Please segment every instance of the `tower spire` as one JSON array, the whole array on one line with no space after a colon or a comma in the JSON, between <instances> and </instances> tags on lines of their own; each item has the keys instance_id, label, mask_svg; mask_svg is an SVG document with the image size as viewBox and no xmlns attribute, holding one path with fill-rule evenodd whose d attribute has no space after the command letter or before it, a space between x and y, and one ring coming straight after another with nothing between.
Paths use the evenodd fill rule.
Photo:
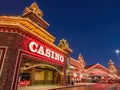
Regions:
<instances>
[{"instance_id":1,"label":"tower spire","mask_svg":"<svg viewBox=\"0 0 120 90\"><path fill-rule=\"evenodd\" d=\"M109 63L109 70L111 73L115 73L116 69L114 65L114 63L110 58L108 65Z\"/></svg>"},{"instance_id":2,"label":"tower spire","mask_svg":"<svg viewBox=\"0 0 120 90\"><path fill-rule=\"evenodd\" d=\"M85 67L85 62L81 53L80 55L79 53L78 60L80 63L81 70L82 69L86 68Z\"/></svg>"}]
</instances>

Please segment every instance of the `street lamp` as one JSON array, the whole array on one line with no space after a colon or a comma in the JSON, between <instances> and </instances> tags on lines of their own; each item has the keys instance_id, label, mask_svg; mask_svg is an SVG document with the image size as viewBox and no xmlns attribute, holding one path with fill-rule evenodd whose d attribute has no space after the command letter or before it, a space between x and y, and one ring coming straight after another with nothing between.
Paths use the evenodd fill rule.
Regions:
<instances>
[{"instance_id":1,"label":"street lamp","mask_svg":"<svg viewBox=\"0 0 120 90\"><path fill-rule=\"evenodd\" d=\"M115 51L118 57L119 60L120 58L119 56L120 50L117 50Z\"/></svg>"},{"instance_id":2,"label":"street lamp","mask_svg":"<svg viewBox=\"0 0 120 90\"><path fill-rule=\"evenodd\" d=\"M120 51L118 50L114 51L118 54Z\"/></svg>"}]
</instances>

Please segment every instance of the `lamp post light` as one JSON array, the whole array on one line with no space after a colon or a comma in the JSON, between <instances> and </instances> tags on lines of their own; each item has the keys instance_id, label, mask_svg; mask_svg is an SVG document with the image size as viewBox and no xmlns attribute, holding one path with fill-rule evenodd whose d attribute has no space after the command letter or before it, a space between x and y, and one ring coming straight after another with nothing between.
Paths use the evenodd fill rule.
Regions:
<instances>
[{"instance_id":1,"label":"lamp post light","mask_svg":"<svg viewBox=\"0 0 120 90\"><path fill-rule=\"evenodd\" d=\"M120 79L120 63L118 61L118 66L116 74L117 74L119 81ZM120 53L120 50L116 50L115 52L116 52L118 59L119 61L120 59L120 55L119 57Z\"/></svg>"},{"instance_id":2,"label":"lamp post light","mask_svg":"<svg viewBox=\"0 0 120 90\"><path fill-rule=\"evenodd\" d=\"M119 57L120 53L120 50L116 50L115 52L116 52L118 59L119 61L120 59L120 55ZM120 68L120 65L117 66ZM118 61L118 63L119 63L119 62Z\"/></svg>"},{"instance_id":3,"label":"lamp post light","mask_svg":"<svg viewBox=\"0 0 120 90\"><path fill-rule=\"evenodd\" d=\"M119 60L120 58L119 53L120 55L120 50L117 50L115 51L118 57Z\"/></svg>"},{"instance_id":4,"label":"lamp post light","mask_svg":"<svg viewBox=\"0 0 120 90\"><path fill-rule=\"evenodd\" d=\"M116 50L116 53L119 53L119 50Z\"/></svg>"}]
</instances>

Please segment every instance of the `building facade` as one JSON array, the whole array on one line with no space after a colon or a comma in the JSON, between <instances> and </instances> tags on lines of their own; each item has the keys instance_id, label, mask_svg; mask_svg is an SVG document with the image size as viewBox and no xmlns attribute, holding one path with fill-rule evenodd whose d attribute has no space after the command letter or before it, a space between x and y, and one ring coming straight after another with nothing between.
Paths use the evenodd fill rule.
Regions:
<instances>
[{"instance_id":1,"label":"building facade","mask_svg":"<svg viewBox=\"0 0 120 90\"><path fill-rule=\"evenodd\" d=\"M70 72L71 72L70 74L71 80L69 80L75 82L73 83L86 82L97 82L104 83L109 82L107 83L111 82L109 83L115 83L119 78L116 73L117 70L116 69L112 60L110 58L108 65L110 66L107 68L100 64L99 63L88 66L86 65L84 59L82 55L81 54L78 56L78 60L74 59L75 58L70 58L70 66L71 64Z\"/></svg>"},{"instance_id":2,"label":"building facade","mask_svg":"<svg viewBox=\"0 0 120 90\"><path fill-rule=\"evenodd\" d=\"M87 68L84 60L82 55L81 54L78 56L78 60L73 59L75 58L70 57L70 53L72 53L72 51L69 47L68 42L64 39L60 40L60 41L57 47L54 43L55 39L55 37L50 34L47 30L47 28L49 25L43 18L43 14L36 3L33 3L30 7L26 7L23 14L20 16L0 16L0 90L16 90L18 86L32 85L36 85L40 84L44 85L48 84L55 85L53 84L61 85L65 85L70 84L73 82L78 83L76 82L81 82L83 78L88 77L94 74L94 71L100 71L105 73L106 74L113 73L110 75L113 75L115 70L114 64L111 60L109 64L111 66L109 67L110 71L103 66L99 64L97 64L91 67Z\"/></svg>"},{"instance_id":3,"label":"building facade","mask_svg":"<svg viewBox=\"0 0 120 90\"><path fill-rule=\"evenodd\" d=\"M0 90L16 90L21 81L25 81L30 84L32 85L39 84L44 84L42 85L49 84L55 84L66 85L67 80L66 75L66 61L69 55L70 50L69 47L65 41L66 40L61 40L64 42L60 42L58 47L54 43L55 39L56 38L49 33L48 34L47 27L50 25L42 18L43 14L36 3L33 3L30 7L26 7L22 16L0 16L0 84Z\"/></svg>"}]
</instances>

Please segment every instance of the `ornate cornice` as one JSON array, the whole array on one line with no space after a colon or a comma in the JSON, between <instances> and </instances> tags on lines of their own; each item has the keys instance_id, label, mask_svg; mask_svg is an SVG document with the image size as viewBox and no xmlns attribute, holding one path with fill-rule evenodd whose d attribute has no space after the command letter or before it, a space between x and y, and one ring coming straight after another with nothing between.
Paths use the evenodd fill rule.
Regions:
<instances>
[{"instance_id":1,"label":"ornate cornice","mask_svg":"<svg viewBox=\"0 0 120 90\"><path fill-rule=\"evenodd\" d=\"M0 19L0 25L4 26L7 25L12 26L10 27L15 26L17 25L18 27L18 25L23 28L27 28L28 29L24 29L27 31L37 36L37 37L41 37L52 43L55 41L55 37L54 37L45 30L44 29L40 27L36 24L30 20L26 18L17 17L13 17L9 16L10 17L6 16L1 16Z\"/></svg>"},{"instance_id":2,"label":"ornate cornice","mask_svg":"<svg viewBox=\"0 0 120 90\"><path fill-rule=\"evenodd\" d=\"M68 53L66 52L55 45L53 43L55 40L55 38L45 30L44 29L40 27L36 24L30 20L26 18L19 17L9 16L0 16L0 27L4 28L2 27L9 28L16 28L22 30L22 32L25 32L32 35L32 36L36 36L36 37L41 39L53 47L54 47L59 50L66 54ZM18 30L12 32L17 32L17 33L21 31L16 31Z\"/></svg>"}]
</instances>

